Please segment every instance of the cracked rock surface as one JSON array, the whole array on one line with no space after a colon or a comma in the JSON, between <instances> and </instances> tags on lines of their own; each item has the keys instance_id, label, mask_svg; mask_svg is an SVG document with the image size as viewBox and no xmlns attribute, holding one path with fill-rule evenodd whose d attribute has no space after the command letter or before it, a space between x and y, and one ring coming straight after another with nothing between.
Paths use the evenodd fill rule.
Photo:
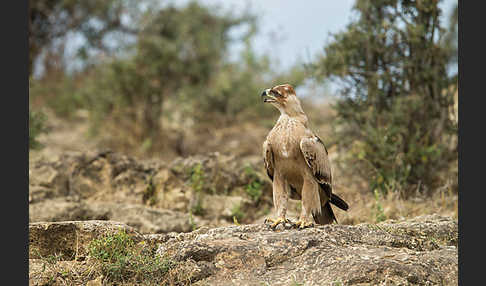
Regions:
<instances>
[{"instance_id":1,"label":"cracked rock surface","mask_svg":"<svg viewBox=\"0 0 486 286\"><path fill-rule=\"evenodd\" d=\"M212 228L204 227L188 233L141 234L133 228L123 224L106 221L81 221L37 223L29 223L30 255L30 272L31 282L35 280L37 252L45 256L54 253L65 253L62 263L67 261L80 260L86 255L86 247L90 240L104 233L109 233L121 227L137 241L143 241L154 247L157 255L163 255L183 265L190 274L192 285L458 285L458 225L455 219L433 215L400 221L388 221L377 224L341 225L328 225L300 230L296 229L273 230L266 224L257 224Z\"/></svg>"}]
</instances>

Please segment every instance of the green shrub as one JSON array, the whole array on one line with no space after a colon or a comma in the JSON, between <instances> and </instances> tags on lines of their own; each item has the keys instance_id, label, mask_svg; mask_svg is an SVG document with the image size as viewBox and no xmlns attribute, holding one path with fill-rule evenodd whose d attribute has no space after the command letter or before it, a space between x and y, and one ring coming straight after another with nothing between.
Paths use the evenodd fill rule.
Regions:
<instances>
[{"instance_id":1,"label":"green shrub","mask_svg":"<svg viewBox=\"0 0 486 286\"><path fill-rule=\"evenodd\" d=\"M247 165L244 169L246 175L250 181L246 186L245 189L246 192L254 202L258 202L263 194L263 190L264 182L260 180L260 179L252 167L248 166Z\"/></svg>"},{"instance_id":2,"label":"green shrub","mask_svg":"<svg viewBox=\"0 0 486 286\"><path fill-rule=\"evenodd\" d=\"M45 123L47 119L46 115L43 112L39 111L34 111L30 109L29 110L29 149L35 150L38 149L42 148L43 146L38 140L38 136L43 133L47 133L47 129Z\"/></svg>"},{"instance_id":3,"label":"green shrub","mask_svg":"<svg viewBox=\"0 0 486 286\"><path fill-rule=\"evenodd\" d=\"M242 221L245 217L245 214L240 204L235 204L237 205L234 205L231 211L231 217L232 217L234 222L236 222L235 224L238 222Z\"/></svg>"},{"instance_id":4,"label":"green shrub","mask_svg":"<svg viewBox=\"0 0 486 286\"><path fill-rule=\"evenodd\" d=\"M387 218L384 212L381 202L381 193L376 189L374 190L375 206L375 222L378 223L386 220Z\"/></svg>"},{"instance_id":5,"label":"green shrub","mask_svg":"<svg viewBox=\"0 0 486 286\"><path fill-rule=\"evenodd\" d=\"M191 213L195 215L204 215L204 210L202 206L202 200L203 192L205 185L205 175L202 164L199 163L192 167L190 173L191 173L190 180L191 186L193 190L193 193L195 201L194 205L191 208Z\"/></svg>"},{"instance_id":6,"label":"green shrub","mask_svg":"<svg viewBox=\"0 0 486 286\"><path fill-rule=\"evenodd\" d=\"M32 80L29 89L29 95L32 99L41 101L53 111L54 111L55 115L64 118L71 118L75 111L82 108L85 108L87 104L86 89L86 80L89 79L89 73L82 73L75 75L56 74L57 73L40 80Z\"/></svg>"},{"instance_id":7,"label":"green shrub","mask_svg":"<svg viewBox=\"0 0 486 286\"><path fill-rule=\"evenodd\" d=\"M155 205L156 203L156 198L155 194L156 190L156 186L154 185L153 178L153 174L151 174L147 179L145 190L144 190L142 199L144 203L149 202L149 205Z\"/></svg>"},{"instance_id":8,"label":"green shrub","mask_svg":"<svg viewBox=\"0 0 486 286\"><path fill-rule=\"evenodd\" d=\"M254 202L258 202L263 192L263 183L259 181L251 181L246 187L246 193L251 197Z\"/></svg>"},{"instance_id":9,"label":"green shrub","mask_svg":"<svg viewBox=\"0 0 486 286\"><path fill-rule=\"evenodd\" d=\"M347 165L369 183L372 193L376 188L382 192L395 191L407 196L413 195L417 192L430 193L446 183L443 178L453 176L449 171L450 165L457 161L457 124L448 116L454 103L453 97L457 87L457 76L448 74L447 68L454 62L454 47L446 41L449 32L440 25L439 17L441 11L437 1L372 1L357 0L354 9L358 16L343 32L335 34L332 41L325 48L325 55L314 66L315 72L322 78L334 80L340 85L340 98L334 106L338 118L334 121L335 141L341 149L340 154L346 154Z\"/></svg>"},{"instance_id":10,"label":"green shrub","mask_svg":"<svg viewBox=\"0 0 486 286\"><path fill-rule=\"evenodd\" d=\"M105 236L99 239L93 240L89 245L89 255L98 261L101 267L102 273L109 282L122 282L130 281L138 283L142 282L145 284L156 284L164 281L169 270L175 267L175 263L167 258L164 258L152 253L152 251L138 244L124 231L121 230L115 234Z\"/></svg>"},{"instance_id":11,"label":"green shrub","mask_svg":"<svg viewBox=\"0 0 486 286\"><path fill-rule=\"evenodd\" d=\"M427 129L431 125L415 121L416 111L424 108L421 98L409 96L397 100L388 113L383 111L380 115L369 116L367 121L362 124L359 130L355 130L358 140L352 142L352 146L349 150L348 161L361 170L357 172L362 176L369 179L371 190L377 189L385 193L399 191L405 191L404 195L412 195L416 191L425 191L429 188L441 185L439 170L447 170L449 163L454 160L454 152L451 151L447 140L440 140L440 138L434 138L433 129ZM343 132L341 136L347 133Z\"/></svg>"}]
</instances>

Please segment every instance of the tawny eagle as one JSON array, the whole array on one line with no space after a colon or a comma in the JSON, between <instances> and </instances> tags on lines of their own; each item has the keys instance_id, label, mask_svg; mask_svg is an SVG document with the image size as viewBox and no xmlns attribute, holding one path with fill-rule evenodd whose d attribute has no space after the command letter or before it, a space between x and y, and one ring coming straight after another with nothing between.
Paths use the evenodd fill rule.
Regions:
<instances>
[{"instance_id":1,"label":"tawny eagle","mask_svg":"<svg viewBox=\"0 0 486 286\"><path fill-rule=\"evenodd\" d=\"M268 135L263 144L263 155L265 168L273 184L273 199L278 218L274 219L266 219L273 223L272 228L282 223L290 222L286 217L288 198L301 200L302 206L300 217L296 224L299 228L304 228L316 224L329 224L337 220L331 207L331 203L344 210L348 210L348 203L332 192L332 179L331 168L326 147L320 138L308 128L308 118L304 112L292 86L288 84L282 84L266 90L261 94L265 103L269 103L278 109L281 114L275 125Z\"/></svg>"}]
</instances>

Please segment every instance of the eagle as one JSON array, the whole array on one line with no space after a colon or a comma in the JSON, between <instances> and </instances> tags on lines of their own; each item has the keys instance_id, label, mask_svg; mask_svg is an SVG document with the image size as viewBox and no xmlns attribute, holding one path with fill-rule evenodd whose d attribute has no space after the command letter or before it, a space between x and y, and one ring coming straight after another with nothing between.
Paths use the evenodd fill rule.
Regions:
<instances>
[{"instance_id":1,"label":"eagle","mask_svg":"<svg viewBox=\"0 0 486 286\"><path fill-rule=\"evenodd\" d=\"M314 226L314 222L318 224L329 224L337 221L330 203L343 210L348 210L348 204L341 198L332 192L332 175L328 152L322 140L308 128L308 118L304 112L292 86L288 84L282 84L269 89L264 90L261 95L264 103L269 103L280 111L280 116L272 130L268 134L263 144L263 153L264 165L268 175L272 182L274 205L279 218L273 219L269 218L265 220L271 222L274 229L278 224L293 223L286 217L288 198L301 200L302 204L301 213L298 221L294 225L300 228L304 228Z\"/></svg>"}]
</instances>

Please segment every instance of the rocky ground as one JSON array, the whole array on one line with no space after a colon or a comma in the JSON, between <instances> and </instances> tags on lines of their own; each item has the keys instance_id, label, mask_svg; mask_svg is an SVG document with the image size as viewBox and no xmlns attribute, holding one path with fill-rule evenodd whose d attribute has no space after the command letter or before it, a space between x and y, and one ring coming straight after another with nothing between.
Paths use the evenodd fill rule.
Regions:
<instances>
[{"instance_id":1,"label":"rocky ground","mask_svg":"<svg viewBox=\"0 0 486 286\"><path fill-rule=\"evenodd\" d=\"M197 156L177 159L166 165L160 161L142 160L138 161L130 157L109 151L72 152L48 159L44 157L31 161L29 171L29 222L77 220L111 220L125 223L143 233L187 232L202 226L218 226L234 224L235 220L240 223L252 222L271 212L272 208L270 181L262 176L260 158L256 158L253 162L247 158L245 165L235 158L214 153L204 156Z\"/></svg>"},{"instance_id":2,"label":"rocky ground","mask_svg":"<svg viewBox=\"0 0 486 286\"><path fill-rule=\"evenodd\" d=\"M458 281L458 226L456 220L435 215L400 221L389 221L377 224L341 225L329 225L299 230L293 228L274 230L264 224L254 224L213 228L203 227L190 233L143 234L124 224L108 221L85 221L41 222L29 224L29 271L30 285L112 285L149 284L156 276L137 276L126 269L122 278L113 277L113 263L111 268L93 258L90 242L101 237L118 233L123 230L138 246L142 245L152 259L163 257L169 262L157 283L171 285L408 285L457 285Z\"/></svg>"},{"instance_id":3,"label":"rocky ground","mask_svg":"<svg viewBox=\"0 0 486 286\"><path fill-rule=\"evenodd\" d=\"M375 199L364 186L350 184L349 176L343 176L338 168L334 168L336 192L350 204L350 211L335 210L340 225L320 226L304 230L278 228L274 231L263 223L264 218L274 216L270 179L266 176L259 151L227 156L216 152L184 157L142 159L107 149L81 135L87 131L85 123L72 127L54 119L50 134L41 140L47 147L29 153L29 280L31 285L313 285L458 285L457 238L457 196L445 188L432 197L417 197L407 201L391 196ZM300 209L300 202L290 200L289 217L295 220ZM257 139L248 139L246 150L259 147L252 147ZM331 149L331 160L335 160L336 153ZM390 220L376 224L378 218ZM120 235L120 229L129 236Z\"/></svg>"}]
</instances>

